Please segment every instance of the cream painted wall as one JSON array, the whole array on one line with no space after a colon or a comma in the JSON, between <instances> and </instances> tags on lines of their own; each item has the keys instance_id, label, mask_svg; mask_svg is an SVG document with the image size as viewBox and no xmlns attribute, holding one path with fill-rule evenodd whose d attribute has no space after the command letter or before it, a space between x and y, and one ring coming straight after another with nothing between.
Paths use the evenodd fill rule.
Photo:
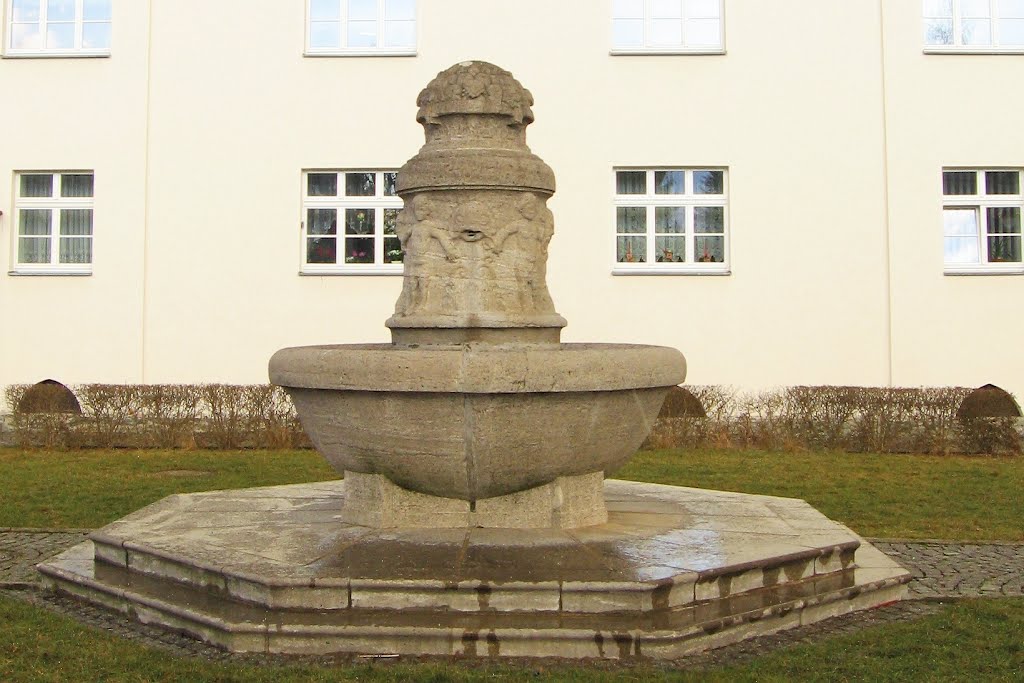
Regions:
<instances>
[{"instance_id":1,"label":"cream painted wall","mask_svg":"<svg viewBox=\"0 0 1024 683\"><path fill-rule=\"evenodd\" d=\"M886 78L889 166L889 207L892 232L894 382L900 385L980 385L993 382L1020 397L1024 396L1024 365L1015 352L1024 339L1024 317L1020 313L1020 301L1024 293L1024 275L963 276L943 274L941 171L943 167L1024 167L1024 136L1020 131L1020 112L1024 105L1024 93L1018 85L1024 78L1024 63L1015 55L924 55L918 41L920 20L912 3L886 3ZM903 40L906 34L917 40Z\"/></svg>"},{"instance_id":2,"label":"cream painted wall","mask_svg":"<svg viewBox=\"0 0 1024 683\"><path fill-rule=\"evenodd\" d=\"M0 384L37 381L263 382L269 356L282 345L388 340L384 325L402 284L399 276L300 276L301 171L307 168L396 168L420 148L423 130L414 122L416 94L437 72L462 59L484 59L510 70L535 95L537 121L528 131L530 146L554 168L558 181L548 279L558 310L569 319L566 341L627 341L675 345L689 357L691 382L748 387L799 384L979 384L988 381L1024 393L1024 370L982 351L992 332L971 332L1010 303L1024 279L943 277L938 173L944 164L1021 166L1024 152L1005 138L1019 101L969 127L975 100L950 102L949 79L981 91L1020 77L1019 58L922 56L918 4L885 2L885 80L879 3L726 1L726 56L610 56L607 7L589 2L420 0L416 58L303 58L303 0L259 1L259 11L241 12L237 3L154 0L116 4L113 56L98 60L1 60L0 83L8 105L0 108L2 129L24 131L0 148L0 176L31 168L95 168L97 179L96 260L91 278L0 277L0 304L7 333L0 335ZM613 166L724 166L728 168L732 274L725 276L613 276ZM0 236L11 243L11 180L0 183ZM1003 315L995 336L1005 344L1021 336L1020 322ZM71 93L66 106L53 107L54 92ZM152 5L152 40L147 42L148 5Z\"/></svg>"}]
</instances>

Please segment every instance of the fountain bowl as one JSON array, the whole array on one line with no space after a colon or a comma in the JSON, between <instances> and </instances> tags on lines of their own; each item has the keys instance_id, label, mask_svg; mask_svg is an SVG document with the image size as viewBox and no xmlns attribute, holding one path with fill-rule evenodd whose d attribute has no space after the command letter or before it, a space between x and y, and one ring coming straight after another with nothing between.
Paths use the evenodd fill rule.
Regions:
<instances>
[{"instance_id":1,"label":"fountain bowl","mask_svg":"<svg viewBox=\"0 0 1024 683\"><path fill-rule=\"evenodd\" d=\"M684 380L686 365L681 352L667 347L619 344L506 344L403 345L384 344L308 346L280 349L270 361L270 380L286 389L313 444L337 471L382 475L403 488L428 495L472 501L507 495L547 484L559 478L616 470L634 454L652 427L668 389Z\"/></svg>"}]
</instances>

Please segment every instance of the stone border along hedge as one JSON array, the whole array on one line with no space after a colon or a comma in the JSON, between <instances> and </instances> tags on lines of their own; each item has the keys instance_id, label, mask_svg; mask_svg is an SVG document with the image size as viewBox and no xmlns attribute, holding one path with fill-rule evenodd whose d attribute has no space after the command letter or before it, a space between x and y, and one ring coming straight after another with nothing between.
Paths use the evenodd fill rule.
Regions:
<instances>
[{"instance_id":1,"label":"stone border along hedge","mask_svg":"<svg viewBox=\"0 0 1024 683\"><path fill-rule=\"evenodd\" d=\"M673 390L644 448L756 448L770 450L844 450L853 452L920 453L1020 454L1024 449L1021 418L964 418L956 415L971 388L790 387L746 393L724 386L688 386ZM0 445L57 449L80 448L311 448L284 390L270 385L123 385L87 384L70 387L82 411L69 413L68 389L56 383L49 385L11 385L5 391L5 403L14 411L0 422ZM26 410L19 410L30 388L34 391Z\"/></svg>"},{"instance_id":2,"label":"stone border along hedge","mask_svg":"<svg viewBox=\"0 0 1024 683\"><path fill-rule=\"evenodd\" d=\"M842 450L852 452L1015 455L1024 452L1024 422L1018 417L973 417L960 410L964 400L976 390L958 387L926 388L892 388L824 386L799 386L745 393L723 386L686 386L692 397L670 395L644 447L649 448L754 448L770 450Z\"/></svg>"}]
</instances>

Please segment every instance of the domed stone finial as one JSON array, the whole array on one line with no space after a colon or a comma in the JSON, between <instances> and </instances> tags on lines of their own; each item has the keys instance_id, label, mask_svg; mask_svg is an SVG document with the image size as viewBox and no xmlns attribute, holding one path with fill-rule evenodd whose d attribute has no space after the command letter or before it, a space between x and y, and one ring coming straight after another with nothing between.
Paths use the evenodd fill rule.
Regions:
<instances>
[{"instance_id":1,"label":"domed stone finial","mask_svg":"<svg viewBox=\"0 0 1024 683\"><path fill-rule=\"evenodd\" d=\"M440 117L453 114L490 114L510 117L515 124L528 124L535 120L531 109L533 102L532 94L518 82L511 73L489 63L481 61L466 61L455 65L440 73L421 92L417 100L418 107L417 121L424 124L435 124Z\"/></svg>"}]
</instances>

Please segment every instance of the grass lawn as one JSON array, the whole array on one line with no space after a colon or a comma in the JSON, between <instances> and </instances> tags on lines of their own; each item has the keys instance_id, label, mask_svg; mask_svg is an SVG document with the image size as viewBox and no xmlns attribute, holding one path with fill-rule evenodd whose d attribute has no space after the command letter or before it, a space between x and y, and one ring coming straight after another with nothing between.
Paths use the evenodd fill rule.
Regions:
<instances>
[{"instance_id":1,"label":"grass lawn","mask_svg":"<svg viewBox=\"0 0 1024 683\"><path fill-rule=\"evenodd\" d=\"M216 662L181 657L134 643L11 599L0 597L0 680L16 682L108 681L187 681L191 683L236 681L275 682L322 681L633 681L961 681L1020 680L1024 673L1024 652L1021 635L1024 630L1024 600L970 601L947 606L941 613L910 622L890 624L773 652L748 663L705 671L674 670L665 665L643 664L634 666L553 664L546 661L528 664L444 662L361 663L268 665Z\"/></svg>"},{"instance_id":2,"label":"grass lawn","mask_svg":"<svg viewBox=\"0 0 1024 683\"><path fill-rule=\"evenodd\" d=\"M695 451L667 450L642 452L614 476L626 479L803 498L831 518L846 524L864 536L1024 541L1024 458L1007 458L829 453L782 453L751 451ZM0 449L0 527L98 527L172 493L332 479L338 475L313 451L78 451L62 452Z\"/></svg>"}]
</instances>

